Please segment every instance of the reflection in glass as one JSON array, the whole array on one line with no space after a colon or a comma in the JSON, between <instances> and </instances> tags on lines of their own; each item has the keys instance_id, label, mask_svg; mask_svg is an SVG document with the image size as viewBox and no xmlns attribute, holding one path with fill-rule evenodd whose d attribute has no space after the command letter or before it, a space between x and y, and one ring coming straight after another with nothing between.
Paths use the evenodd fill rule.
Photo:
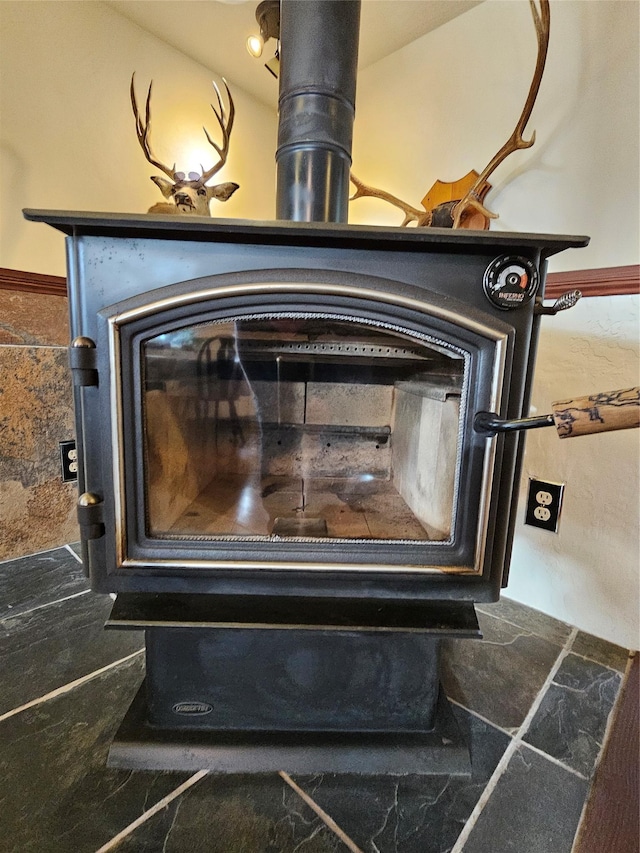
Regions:
<instances>
[{"instance_id":1,"label":"reflection in glass","mask_svg":"<svg viewBox=\"0 0 640 853\"><path fill-rule=\"evenodd\" d=\"M346 539L445 541L451 538L460 428L460 407L465 361L462 351L379 324L313 315L271 315L193 326L151 338L143 344L145 485L148 534L153 536L200 537L324 537Z\"/></svg>"}]
</instances>

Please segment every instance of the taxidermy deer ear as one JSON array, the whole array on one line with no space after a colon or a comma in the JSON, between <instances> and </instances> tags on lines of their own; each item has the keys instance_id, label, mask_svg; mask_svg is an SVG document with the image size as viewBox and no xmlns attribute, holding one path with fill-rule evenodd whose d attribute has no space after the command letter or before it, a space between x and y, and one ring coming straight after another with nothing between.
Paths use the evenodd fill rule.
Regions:
<instances>
[{"instance_id":1,"label":"taxidermy deer ear","mask_svg":"<svg viewBox=\"0 0 640 853\"><path fill-rule=\"evenodd\" d=\"M230 182L221 184L210 187L206 187L210 199L214 199L221 201L227 201L231 196L239 187L238 183Z\"/></svg>"},{"instance_id":2,"label":"taxidermy deer ear","mask_svg":"<svg viewBox=\"0 0 640 853\"><path fill-rule=\"evenodd\" d=\"M163 196L168 199L172 197L172 191L174 187L174 183L170 181L165 178L158 176L152 176L151 179L159 188Z\"/></svg>"}]
</instances>

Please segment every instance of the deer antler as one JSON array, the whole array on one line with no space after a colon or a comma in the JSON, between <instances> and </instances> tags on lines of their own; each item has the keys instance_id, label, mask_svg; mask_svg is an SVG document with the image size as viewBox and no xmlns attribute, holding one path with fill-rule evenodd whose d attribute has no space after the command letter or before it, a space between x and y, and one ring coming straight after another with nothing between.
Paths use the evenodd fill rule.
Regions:
<instances>
[{"instance_id":1,"label":"deer antler","mask_svg":"<svg viewBox=\"0 0 640 853\"><path fill-rule=\"evenodd\" d=\"M386 191L369 186L361 182L351 171L350 176L351 181L356 187L356 191L349 199L353 200L364 197L372 197L381 199L401 209L405 214L405 218L402 223L402 227L414 221L420 226L429 226L431 219L431 213L424 210L417 209Z\"/></svg>"},{"instance_id":2,"label":"deer antler","mask_svg":"<svg viewBox=\"0 0 640 853\"><path fill-rule=\"evenodd\" d=\"M218 104L218 109L211 103L211 107L217 119L222 132L222 147L218 146L211 138L207 130L203 127L204 132L208 141L219 155L219 162L206 172L201 164L202 173L202 182L205 183L222 168L226 161L229 150L230 137L233 126L235 114L235 106L228 86L226 80L222 78L229 103L229 110L228 114L226 113L220 91L215 81L213 82Z\"/></svg>"},{"instance_id":3,"label":"deer antler","mask_svg":"<svg viewBox=\"0 0 640 853\"><path fill-rule=\"evenodd\" d=\"M226 111L220 91L214 80L213 84L218 104L218 108L211 104L212 109L217 119L222 132L222 145L218 146L212 139L207 130L203 127L204 132L208 141L219 155L219 161L211 168L205 171L201 164L202 175L201 182L205 183L222 168L228 157L230 138L235 116L235 106L226 80L222 78L229 103L229 112ZM146 100L144 122L140 115L135 94L134 84L135 72L132 76L130 90L132 107L136 123L136 131L138 140L147 160L174 181L176 177L175 166L171 169L160 161L153 155L150 144L150 105L153 81L150 83Z\"/></svg>"},{"instance_id":4,"label":"deer antler","mask_svg":"<svg viewBox=\"0 0 640 853\"><path fill-rule=\"evenodd\" d=\"M522 113L512 134L479 175L475 183L462 199L456 205L453 224L453 228L458 228L462 217L469 207L473 207L487 217L495 219L498 215L491 212L483 205L478 196L479 189L498 166L514 151L531 147L535 141L535 130L528 141L523 139L523 133L531 115L538 93L545 65L549 42L550 22L549 0L540 0L540 13L536 6L535 0L529 0L537 36L538 46L537 60L532 81Z\"/></svg>"},{"instance_id":5,"label":"deer antler","mask_svg":"<svg viewBox=\"0 0 640 853\"><path fill-rule=\"evenodd\" d=\"M155 158L151 150L150 143L150 104L153 81L150 83L146 100L145 115L145 121L143 122L140 116L136 99L134 85L135 72L131 79L130 92L133 111L136 123L136 131L138 140L147 160L163 172L173 180L175 168L171 169Z\"/></svg>"}]
</instances>

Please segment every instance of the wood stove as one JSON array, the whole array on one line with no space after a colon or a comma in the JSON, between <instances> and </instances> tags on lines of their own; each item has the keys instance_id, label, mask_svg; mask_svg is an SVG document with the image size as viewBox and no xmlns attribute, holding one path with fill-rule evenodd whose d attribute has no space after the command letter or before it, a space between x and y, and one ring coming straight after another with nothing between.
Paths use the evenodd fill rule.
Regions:
<instances>
[{"instance_id":1,"label":"wood stove","mask_svg":"<svg viewBox=\"0 0 640 853\"><path fill-rule=\"evenodd\" d=\"M480 410L515 419L526 414L547 257L586 241L579 237L234 221L29 211L28 219L47 222L69 235L69 286L79 459L79 508L84 562L95 590L119 593L109 625L147 631L147 682L131 723L112 750L112 761L130 766L321 769L399 772L409 761L416 772L463 772L469 765L438 690L437 649L442 636L478 636L473 603L495 601L507 574L522 440L517 432L489 436L473 427Z\"/></svg>"},{"instance_id":2,"label":"wood stove","mask_svg":"<svg viewBox=\"0 0 640 853\"><path fill-rule=\"evenodd\" d=\"M95 590L118 593L108 626L145 629L147 676L113 743L109 760L113 766L186 770L468 774L469 756L437 679L441 638L479 636L473 603L497 600L509 561L522 445L518 433L488 433L474 425L478 412L513 420L527 411L547 257L587 242L586 238L427 229L371 228L346 226L359 7L355 0L283 0L282 4L277 207L280 223L27 211L27 219L47 222L67 234L72 340L70 351L76 400L83 561Z\"/></svg>"}]
</instances>

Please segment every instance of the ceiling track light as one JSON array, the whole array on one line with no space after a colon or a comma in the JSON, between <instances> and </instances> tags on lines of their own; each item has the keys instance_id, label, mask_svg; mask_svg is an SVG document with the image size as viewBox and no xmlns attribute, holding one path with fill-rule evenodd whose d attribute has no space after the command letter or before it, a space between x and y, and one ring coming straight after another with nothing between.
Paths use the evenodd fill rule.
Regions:
<instances>
[{"instance_id":1,"label":"ceiling track light","mask_svg":"<svg viewBox=\"0 0 640 853\"><path fill-rule=\"evenodd\" d=\"M280 0L261 0L256 9L256 18L259 28L259 35L252 34L247 38L246 45L248 52L255 58L259 58L262 54L265 43L272 38L278 42L274 57L268 60L264 67L277 78L279 70L279 47L280 25Z\"/></svg>"}]
</instances>

